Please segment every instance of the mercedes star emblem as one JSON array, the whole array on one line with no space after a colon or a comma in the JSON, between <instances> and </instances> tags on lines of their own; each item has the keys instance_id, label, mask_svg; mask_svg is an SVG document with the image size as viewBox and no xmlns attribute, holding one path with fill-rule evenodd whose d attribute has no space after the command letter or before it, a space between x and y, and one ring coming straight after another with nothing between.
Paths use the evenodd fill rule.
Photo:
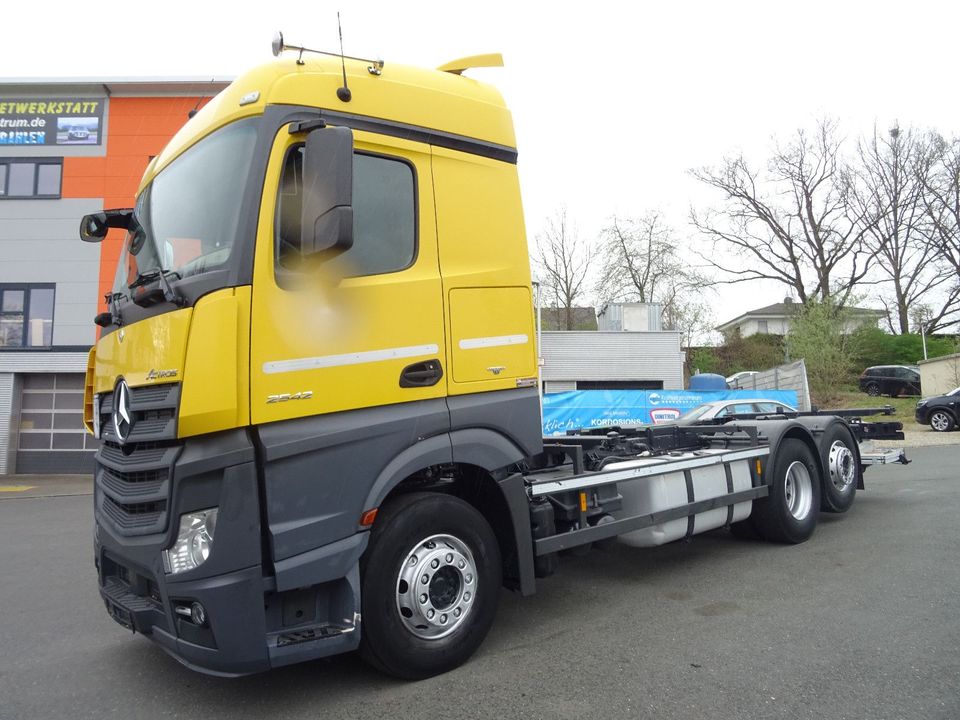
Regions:
<instances>
[{"instance_id":1,"label":"mercedes star emblem","mask_svg":"<svg viewBox=\"0 0 960 720\"><path fill-rule=\"evenodd\" d=\"M117 437L121 443L125 443L129 436L133 425L131 408L130 407L130 390L125 381L121 379L116 386L114 394L114 404L112 418L115 432Z\"/></svg>"}]
</instances>

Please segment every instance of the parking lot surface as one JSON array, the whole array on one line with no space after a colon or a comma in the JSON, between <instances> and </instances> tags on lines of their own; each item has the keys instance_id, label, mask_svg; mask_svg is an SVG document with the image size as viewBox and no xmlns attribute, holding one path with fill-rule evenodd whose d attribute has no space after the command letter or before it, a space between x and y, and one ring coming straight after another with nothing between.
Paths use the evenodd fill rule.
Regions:
<instances>
[{"instance_id":1,"label":"parking lot surface","mask_svg":"<svg viewBox=\"0 0 960 720\"><path fill-rule=\"evenodd\" d=\"M846 516L823 515L811 541L793 548L740 540L721 530L651 551L619 546L580 558L564 556L559 574L539 582L536 596L523 599L504 591L495 627L475 657L453 673L417 683L398 682L375 672L351 655L232 680L205 677L183 668L147 639L131 635L108 617L98 597L92 552L92 504L86 480L50 479L33 483L33 489L0 492L0 609L0 719L29 718L395 718L827 718L960 718L960 472L960 445L912 449L913 464L869 469L866 489ZM32 484L18 477L9 486Z\"/></svg>"}]
</instances>

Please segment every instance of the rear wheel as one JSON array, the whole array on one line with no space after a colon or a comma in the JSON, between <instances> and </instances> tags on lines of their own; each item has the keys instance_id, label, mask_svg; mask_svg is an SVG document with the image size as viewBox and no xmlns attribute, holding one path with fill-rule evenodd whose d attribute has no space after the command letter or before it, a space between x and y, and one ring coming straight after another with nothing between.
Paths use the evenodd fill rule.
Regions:
<instances>
[{"instance_id":1,"label":"rear wheel","mask_svg":"<svg viewBox=\"0 0 960 720\"><path fill-rule=\"evenodd\" d=\"M814 455L803 441L793 438L788 438L780 442L773 465L768 497L754 502L755 527L767 541L793 544L803 542L811 536L815 528L820 504L821 479Z\"/></svg>"},{"instance_id":2,"label":"rear wheel","mask_svg":"<svg viewBox=\"0 0 960 720\"><path fill-rule=\"evenodd\" d=\"M855 442L849 430L840 424L835 424L827 429L821 441L823 465L826 470L823 485L820 509L828 512L841 513L846 512L854 503L857 481L857 464Z\"/></svg>"},{"instance_id":3,"label":"rear wheel","mask_svg":"<svg viewBox=\"0 0 960 720\"><path fill-rule=\"evenodd\" d=\"M947 411L937 410L930 414L930 424L933 430L940 432L947 432L954 428L955 422L952 416Z\"/></svg>"},{"instance_id":4,"label":"rear wheel","mask_svg":"<svg viewBox=\"0 0 960 720\"><path fill-rule=\"evenodd\" d=\"M446 672L465 662L482 642L494 620L501 582L501 563L499 547L493 531L477 510L459 498L439 493L413 493L399 497L382 507L361 565L362 611L361 657L385 673L407 679L420 679Z\"/></svg>"}]
</instances>

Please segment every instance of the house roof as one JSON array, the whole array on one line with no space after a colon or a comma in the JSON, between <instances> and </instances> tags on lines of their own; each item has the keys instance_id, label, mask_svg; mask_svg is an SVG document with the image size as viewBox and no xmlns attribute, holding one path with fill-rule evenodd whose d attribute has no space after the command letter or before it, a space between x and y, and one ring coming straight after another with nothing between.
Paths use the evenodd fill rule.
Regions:
<instances>
[{"instance_id":1,"label":"house roof","mask_svg":"<svg viewBox=\"0 0 960 720\"><path fill-rule=\"evenodd\" d=\"M716 326L716 330L723 332L734 328L749 318L759 318L774 319L787 318L795 314L802 305L801 303L787 302L780 302L760 308L750 310L731 320ZM870 308L854 307L848 307L847 311L856 316L881 318L886 315L885 311Z\"/></svg>"}]
</instances>

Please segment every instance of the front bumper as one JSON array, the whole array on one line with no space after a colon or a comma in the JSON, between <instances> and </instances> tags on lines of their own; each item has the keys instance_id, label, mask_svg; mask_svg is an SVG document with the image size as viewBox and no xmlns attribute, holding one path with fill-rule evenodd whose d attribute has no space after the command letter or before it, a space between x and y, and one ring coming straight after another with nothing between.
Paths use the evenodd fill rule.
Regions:
<instances>
[{"instance_id":1,"label":"front bumper","mask_svg":"<svg viewBox=\"0 0 960 720\"><path fill-rule=\"evenodd\" d=\"M155 455L169 464L163 481L140 468L137 451L128 456L132 471L125 474L117 466L117 454L99 453L95 489L95 552L100 594L109 614L120 624L153 640L184 665L207 674L230 676L251 674L278 666L352 650L359 644L359 586L358 559L366 543L366 532L339 542L349 547L338 575L312 587L279 592L261 526L260 497L252 441L244 429L189 440ZM164 572L161 552L173 544L182 513L218 506L218 522L210 556L199 568L173 575ZM132 502L138 479L156 494L149 507L141 508ZM183 610L198 601L205 609L206 623L198 625ZM170 484L164 499L159 499L157 482ZM135 511L143 509L150 522L140 522Z\"/></svg>"}]
</instances>

